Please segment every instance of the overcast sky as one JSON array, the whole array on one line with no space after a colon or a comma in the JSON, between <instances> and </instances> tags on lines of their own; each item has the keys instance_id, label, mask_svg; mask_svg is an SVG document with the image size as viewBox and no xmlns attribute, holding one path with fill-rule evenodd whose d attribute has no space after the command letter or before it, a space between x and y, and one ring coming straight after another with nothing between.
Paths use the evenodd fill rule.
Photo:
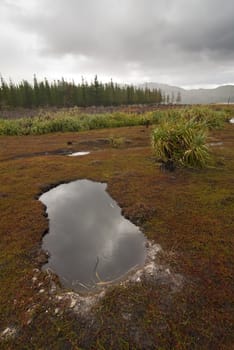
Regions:
<instances>
[{"instance_id":1,"label":"overcast sky","mask_svg":"<svg viewBox=\"0 0 234 350\"><path fill-rule=\"evenodd\" d=\"M100 79L107 81L112 77L114 81L133 83L152 81L187 87L202 87L215 86L223 84L234 84L234 0L48 0L0 0L0 72L5 79L12 78L14 82L23 79L32 79L34 73L40 78L57 79L63 77L80 81L82 75L88 79L92 79L96 73Z\"/></svg>"}]
</instances>

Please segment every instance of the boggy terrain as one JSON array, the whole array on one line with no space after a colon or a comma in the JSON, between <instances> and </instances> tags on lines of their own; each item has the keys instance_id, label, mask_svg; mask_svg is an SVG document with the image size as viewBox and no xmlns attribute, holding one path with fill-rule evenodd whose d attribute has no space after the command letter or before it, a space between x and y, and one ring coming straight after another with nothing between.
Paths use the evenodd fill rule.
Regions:
<instances>
[{"instance_id":1,"label":"boggy terrain","mask_svg":"<svg viewBox=\"0 0 234 350\"><path fill-rule=\"evenodd\" d=\"M210 133L210 146L215 159L214 166L204 170L178 169L172 173L163 171L155 161L150 144L151 128L141 126L73 133L53 134L38 136L1 136L0 141L0 343L1 349L195 349L233 349L233 278L234 184L234 125L226 124L224 129ZM39 194L57 184L78 179L88 179L108 183L108 191L121 207L125 216L138 225L150 241L158 244L163 248L154 256L156 269L132 282L109 286L93 303L93 297L79 297L61 287L57 278L52 273L39 270L48 257L41 251L41 239L48 229L48 222L43 205L38 199ZM81 157L69 157L65 154L74 151L92 151L88 155Z\"/></svg>"}]
</instances>

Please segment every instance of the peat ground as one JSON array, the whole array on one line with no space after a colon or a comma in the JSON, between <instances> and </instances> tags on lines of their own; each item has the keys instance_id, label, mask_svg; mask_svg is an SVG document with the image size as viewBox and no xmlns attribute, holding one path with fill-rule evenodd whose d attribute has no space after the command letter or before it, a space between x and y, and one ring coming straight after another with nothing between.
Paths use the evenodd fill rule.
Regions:
<instances>
[{"instance_id":1,"label":"peat ground","mask_svg":"<svg viewBox=\"0 0 234 350\"><path fill-rule=\"evenodd\" d=\"M234 344L233 333L233 254L234 210L234 126L227 123L224 129L210 133L211 146L214 157L214 167L203 170L179 169L172 173L162 172L154 159L150 145L150 128L132 127L75 133L53 134L40 136L0 137L0 349L200 349L232 349ZM37 200L38 195L53 185L78 179L89 179L108 183L108 191L123 210L124 215L141 227L147 238L161 245L163 251L156 256L157 263L182 276L183 284L177 289L172 283L155 275L139 282L113 286L106 291L106 295L95 304L91 311L82 314L74 311L72 301L63 297L64 292L55 276L41 271L40 267L47 257L40 251L41 240L48 227L48 222L43 205ZM64 154L71 152L92 151L89 155L81 157L68 157ZM113 144L108 140L121 137L121 143Z\"/></svg>"}]
</instances>

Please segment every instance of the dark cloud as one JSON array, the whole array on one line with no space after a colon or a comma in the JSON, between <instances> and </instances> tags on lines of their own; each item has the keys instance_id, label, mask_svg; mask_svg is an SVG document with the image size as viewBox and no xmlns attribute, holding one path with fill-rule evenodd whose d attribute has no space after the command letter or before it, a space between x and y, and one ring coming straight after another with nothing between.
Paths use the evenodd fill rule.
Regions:
<instances>
[{"instance_id":1,"label":"dark cloud","mask_svg":"<svg viewBox=\"0 0 234 350\"><path fill-rule=\"evenodd\" d=\"M29 55L41 66L45 74L50 71L60 75L69 74L74 75L79 74L90 75L98 73L102 76L110 76L124 80L151 80L183 85L229 83L234 82L233 62L234 58L234 11L233 0L166 0L162 1L152 0L68 0L42 0L38 1L34 0L3 0L0 6L0 10L4 12L4 24L7 29L15 34L15 48L18 57L19 46L26 40L28 44ZM7 66L8 49L5 49L5 66ZM3 42L7 42L7 34L1 34ZM69 67L62 67L62 63L69 63ZM214 74L217 78L214 82Z\"/></svg>"}]
</instances>

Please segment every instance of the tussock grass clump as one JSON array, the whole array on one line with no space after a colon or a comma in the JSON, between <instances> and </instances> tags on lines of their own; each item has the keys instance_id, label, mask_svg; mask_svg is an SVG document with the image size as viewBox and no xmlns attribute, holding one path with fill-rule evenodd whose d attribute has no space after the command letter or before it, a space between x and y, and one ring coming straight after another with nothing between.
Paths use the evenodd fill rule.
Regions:
<instances>
[{"instance_id":1,"label":"tussock grass clump","mask_svg":"<svg viewBox=\"0 0 234 350\"><path fill-rule=\"evenodd\" d=\"M161 116L158 115L158 127L153 130L152 137L152 144L156 157L164 163L169 164L173 169L172 164L179 166L204 168L209 165L211 158L206 144L207 134L207 130L220 129L224 126L225 121L228 121L229 116L225 111L219 110L217 111L207 107L197 107L173 110L169 110ZM151 117L156 118L156 116Z\"/></svg>"},{"instance_id":2,"label":"tussock grass clump","mask_svg":"<svg viewBox=\"0 0 234 350\"><path fill-rule=\"evenodd\" d=\"M125 142L125 138L124 137L120 137L110 136L109 138L109 142L112 148L119 148L123 146Z\"/></svg>"},{"instance_id":3,"label":"tussock grass clump","mask_svg":"<svg viewBox=\"0 0 234 350\"><path fill-rule=\"evenodd\" d=\"M171 109L164 111L155 111L148 114L151 119L153 124L161 124L166 121L175 122L177 123L181 118L187 120L192 120L201 124L203 124L210 130L215 129L219 129L223 128L225 122L229 120L230 118L229 114L223 110L215 110L205 106L196 106L191 108L175 109Z\"/></svg>"},{"instance_id":4,"label":"tussock grass clump","mask_svg":"<svg viewBox=\"0 0 234 350\"><path fill-rule=\"evenodd\" d=\"M142 115L123 113L119 112L107 114L98 114L94 115L82 114L67 115L63 112L59 112L53 115L47 114L32 118L25 118L10 120L0 119L0 135L38 135L56 132L77 132L85 130L120 127L125 126L145 125L145 117Z\"/></svg>"},{"instance_id":5,"label":"tussock grass clump","mask_svg":"<svg viewBox=\"0 0 234 350\"><path fill-rule=\"evenodd\" d=\"M208 166L210 159L210 155L206 144L207 130L205 124L194 121L194 119L188 120L181 118L175 123L169 120L165 121L159 126L153 130L152 137L152 144L156 157L164 163L171 162L178 166L193 167L197 167L202 168Z\"/></svg>"},{"instance_id":6,"label":"tussock grass clump","mask_svg":"<svg viewBox=\"0 0 234 350\"><path fill-rule=\"evenodd\" d=\"M7 120L8 119L0 119L0 135L38 135L56 132L79 132L79 131L96 129L143 125L148 126L153 124L156 125L160 125L169 122L176 123L182 118L186 120L193 120L208 127L208 129L221 128L226 120L230 119L230 117L225 111L216 111L206 107L193 107L195 108L159 110L143 114L139 114L120 112L97 114L81 114L78 108L74 108L69 111L62 110L55 113L45 112L39 112L37 117L31 117Z\"/></svg>"},{"instance_id":7,"label":"tussock grass clump","mask_svg":"<svg viewBox=\"0 0 234 350\"><path fill-rule=\"evenodd\" d=\"M209 130L216 129L222 129L224 125L224 124L229 118L228 114L224 111L216 111L210 108L206 107L202 106L204 107L194 107L189 109L185 109L182 113L183 117L189 120L193 120L200 123L204 124Z\"/></svg>"}]
</instances>

